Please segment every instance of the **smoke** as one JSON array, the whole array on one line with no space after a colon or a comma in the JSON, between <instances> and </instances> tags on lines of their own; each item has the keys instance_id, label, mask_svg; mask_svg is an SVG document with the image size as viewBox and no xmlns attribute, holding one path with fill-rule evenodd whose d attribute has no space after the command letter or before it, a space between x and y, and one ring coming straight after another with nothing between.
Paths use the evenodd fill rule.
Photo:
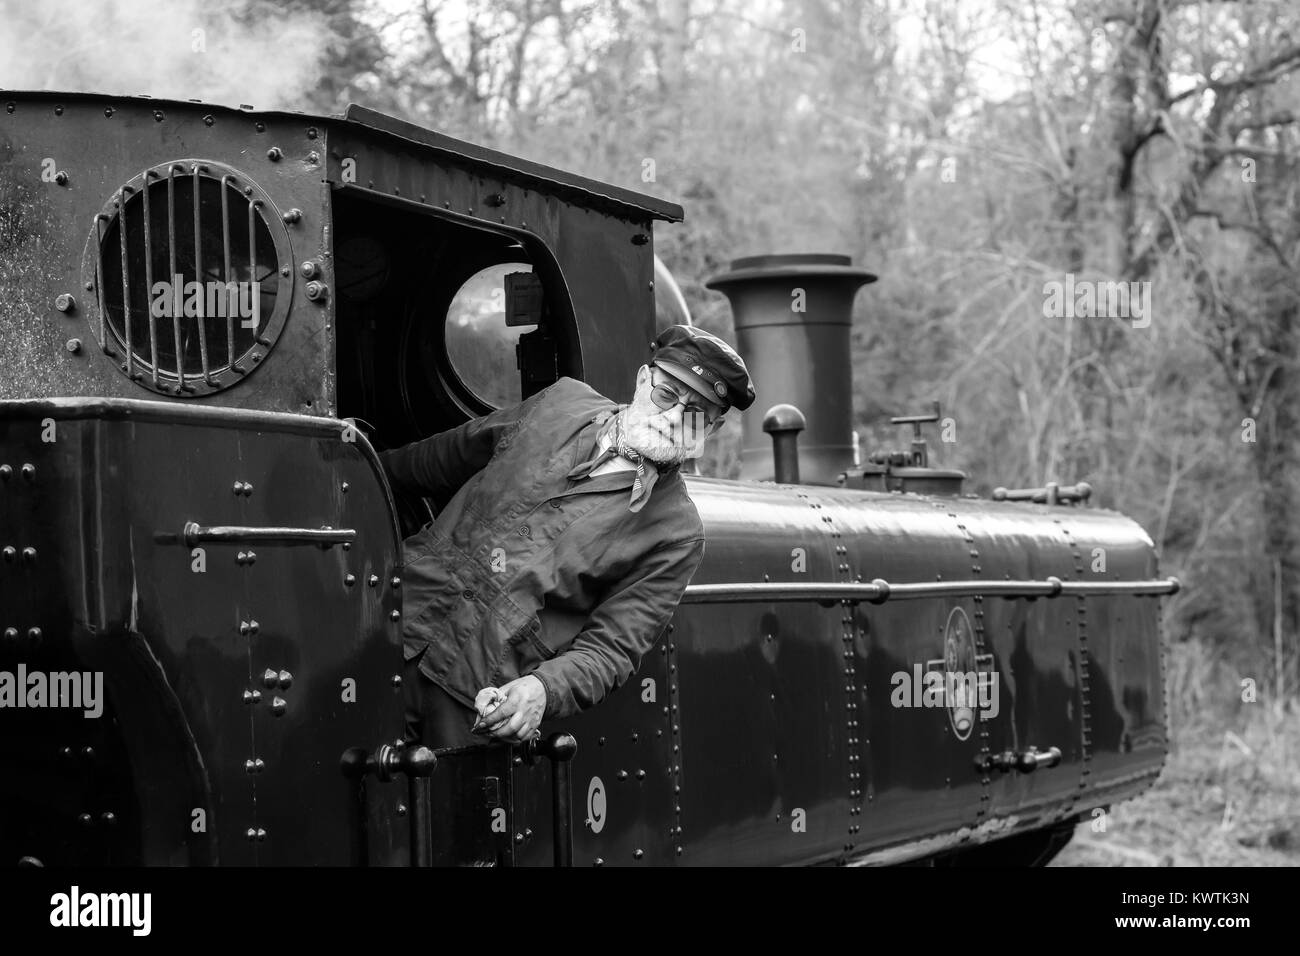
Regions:
<instances>
[{"instance_id":1,"label":"smoke","mask_svg":"<svg viewBox=\"0 0 1300 956\"><path fill-rule=\"evenodd\" d=\"M147 94L157 98L192 99L232 106L248 104L258 108L303 108L304 95L315 88L323 73L323 57L334 38L324 19L257 0L0 0L0 89L102 92L119 95Z\"/></svg>"}]
</instances>

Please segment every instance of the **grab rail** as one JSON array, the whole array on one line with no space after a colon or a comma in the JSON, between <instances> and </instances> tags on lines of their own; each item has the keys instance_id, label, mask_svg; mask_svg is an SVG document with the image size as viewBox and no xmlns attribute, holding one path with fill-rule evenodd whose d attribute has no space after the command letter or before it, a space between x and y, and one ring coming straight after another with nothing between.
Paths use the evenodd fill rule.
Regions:
<instances>
[{"instance_id":1,"label":"grab rail","mask_svg":"<svg viewBox=\"0 0 1300 956\"><path fill-rule=\"evenodd\" d=\"M914 582L894 584L878 577L871 582L831 583L744 582L688 585L680 603L740 603L752 601L784 602L803 601L833 602L838 601L881 603L891 600L911 600L944 597L992 596L1010 599L1043 597L1054 598L1062 595L1099 596L1122 594L1136 596L1157 596L1177 593L1182 586L1177 578L1102 582L1065 581L1053 575L1041 581L1013 580L966 580L946 582Z\"/></svg>"}]
</instances>

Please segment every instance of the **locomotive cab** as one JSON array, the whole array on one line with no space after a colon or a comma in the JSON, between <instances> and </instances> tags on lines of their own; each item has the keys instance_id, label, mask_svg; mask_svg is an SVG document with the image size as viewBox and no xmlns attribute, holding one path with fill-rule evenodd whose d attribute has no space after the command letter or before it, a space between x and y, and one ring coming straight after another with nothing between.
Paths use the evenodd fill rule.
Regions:
<instances>
[{"instance_id":1,"label":"locomotive cab","mask_svg":"<svg viewBox=\"0 0 1300 956\"><path fill-rule=\"evenodd\" d=\"M93 721L59 708L3 710L0 855L40 863L389 863L409 860L405 789L378 785L396 767L355 760L358 749L373 756L400 734L401 537L429 519L429 502L394 501L375 454L516 401L569 374L617 396L630 380L656 327L651 221L681 219L678 206L477 147L356 107L337 118L85 94L0 93L0 367L0 474L19 475L0 498L4 544L24 558L0 574L0 671L103 677L102 715ZM365 771L359 784L340 773L342 754Z\"/></svg>"}]
</instances>

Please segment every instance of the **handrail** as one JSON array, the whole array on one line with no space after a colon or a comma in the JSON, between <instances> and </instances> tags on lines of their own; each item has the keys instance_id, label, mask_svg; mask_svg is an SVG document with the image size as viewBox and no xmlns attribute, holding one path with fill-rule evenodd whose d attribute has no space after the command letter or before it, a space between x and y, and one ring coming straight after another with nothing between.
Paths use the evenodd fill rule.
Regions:
<instances>
[{"instance_id":1,"label":"handrail","mask_svg":"<svg viewBox=\"0 0 1300 956\"><path fill-rule=\"evenodd\" d=\"M870 582L848 582L844 583L744 582L688 585L680 603L717 603L827 601L865 602L880 604L890 600L913 600L943 597L991 596L1009 599L1046 597L1053 598L1064 595L1089 596L1123 595L1140 596L1157 596L1177 593L1182 586L1177 578L1130 581L1065 581L1052 575L1041 581L1017 580L972 580L894 583L878 578Z\"/></svg>"},{"instance_id":2,"label":"handrail","mask_svg":"<svg viewBox=\"0 0 1300 956\"><path fill-rule=\"evenodd\" d=\"M185 524L183 535L187 546L194 546L200 542L230 543L303 544L314 544L324 546L343 543L350 543L356 540L357 533L354 529L230 526L218 526L204 527L192 521Z\"/></svg>"}]
</instances>

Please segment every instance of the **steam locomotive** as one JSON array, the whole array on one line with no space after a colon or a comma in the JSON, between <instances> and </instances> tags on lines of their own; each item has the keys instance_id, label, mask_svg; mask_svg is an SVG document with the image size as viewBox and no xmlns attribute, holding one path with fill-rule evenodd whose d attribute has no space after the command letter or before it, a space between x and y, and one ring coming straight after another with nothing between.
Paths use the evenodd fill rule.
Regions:
<instances>
[{"instance_id":1,"label":"steam locomotive","mask_svg":"<svg viewBox=\"0 0 1300 956\"><path fill-rule=\"evenodd\" d=\"M1087 486L1000 490L990 499L964 493L962 473L930 467L922 429L936 412L897 419L915 432L908 450L863 458L854 445L848 336L854 296L875 278L839 255L773 255L739 260L709 285L729 297L761 403L744 419L741 479L686 477L708 535L705 559L660 641L628 684L583 715L545 726L539 742L436 752L401 744L401 540L430 519L439 503L394 497L375 454L522 399L567 374L623 402L659 326L689 320L676 284L654 255L653 223L681 221L679 205L466 143L354 105L338 118L105 95L0 92L0 682L0 863L40 865L695 865L1045 862L1097 810L1140 793L1159 775L1167 749L1158 597L1179 585L1159 575L1151 538L1123 515L1086 506Z\"/></svg>"}]
</instances>

